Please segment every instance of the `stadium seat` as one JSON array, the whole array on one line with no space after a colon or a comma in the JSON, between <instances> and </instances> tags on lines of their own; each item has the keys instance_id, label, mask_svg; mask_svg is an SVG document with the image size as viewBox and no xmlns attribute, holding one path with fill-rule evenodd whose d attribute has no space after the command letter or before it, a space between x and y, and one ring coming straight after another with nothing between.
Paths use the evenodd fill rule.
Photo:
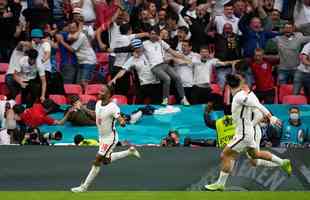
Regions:
<instances>
[{"instance_id":1,"label":"stadium seat","mask_svg":"<svg viewBox=\"0 0 310 200\"><path fill-rule=\"evenodd\" d=\"M212 92L216 94L223 95L221 88L219 84L211 84L211 86Z\"/></svg>"},{"instance_id":2,"label":"stadium seat","mask_svg":"<svg viewBox=\"0 0 310 200\"><path fill-rule=\"evenodd\" d=\"M82 87L80 85L76 84L64 84L65 93L68 95L81 95L82 93Z\"/></svg>"},{"instance_id":3,"label":"stadium seat","mask_svg":"<svg viewBox=\"0 0 310 200\"><path fill-rule=\"evenodd\" d=\"M3 95L8 95L9 93L9 91L6 84L5 83L5 75L4 74L0 74L0 94Z\"/></svg>"},{"instance_id":4,"label":"stadium seat","mask_svg":"<svg viewBox=\"0 0 310 200\"><path fill-rule=\"evenodd\" d=\"M128 104L128 100L126 96L120 95L113 95L112 98L112 100L115 100L117 104L121 104L119 105L124 104Z\"/></svg>"},{"instance_id":5,"label":"stadium seat","mask_svg":"<svg viewBox=\"0 0 310 200\"><path fill-rule=\"evenodd\" d=\"M279 86L279 92L278 99L279 103L282 103L283 101L283 97L289 95L293 95L293 85L291 84L283 84ZM304 93L303 89L301 92L301 95L305 94Z\"/></svg>"},{"instance_id":6,"label":"stadium seat","mask_svg":"<svg viewBox=\"0 0 310 200\"><path fill-rule=\"evenodd\" d=\"M0 100L2 101L7 99L8 98L4 95L0 95Z\"/></svg>"},{"instance_id":7,"label":"stadium seat","mask_svg":"<svg viewBox=\"0 0 310 200\"><path fill-rule=\"evenodd\" d=\"M97 101L97 97L93 95L84 95L86 94L82 95L84 94L80 95L79 94L80 100L82 103L82 104L86 104L90 101Z\"/></svg>"},{"instance_id":8,"label":"stadium seat","mask_svg":"<svg viewBox=\"0 0 310 200\"><path fill-rule=\"evenodd\" d=\"M307 104L307 98L305 96L301 95L287 95L283 97L283 102L281 103L286 104L291 104L298 105Z\"/></svg>"},{"instance_id":9,"label":"stadium seat","mask_svg":"<svg viewBox=\"0 0 310 200\"><path fill-rule=\"evenodd\" d=\"M101 64L101 65L106 64L110 63L109 62L109 54L107 53L96 53L97 62Z\"/></svg>"},{"instance_id":10,"label":"stadium seat","mask_svg":"<svg viewBox=\"0 0 310 200\"><path fill-rule=\"evenodd\" d=\"M67 104L67 100L65 96L63 95L49 95L49 99L53 100L54 102L60 105Z\"/></svg>"},{"instance_id":11,"label":"stadium seat","mask_svg":"<svg viewBox=\"0 0 310 200\"><path fill-rule=\"evenodd\" d=\"M7 63L0 63L0 74L5 74L7 71L9 67L9 64Z\"/></svg>"},{"instance_id":12,"label":"stadium seat","mask_svg":"<svg viewBox=\"0 0 310 200\"><path fill-rule=\"evenodd\" d=\"M98 95L100 90L101 90L102 85L100 84L89 84L91 85L87 85L85 90L85 94L90 95Z\"/></svg>"},{"instance_id":13,"label":"stadium seat","mask_svg":"<svg viewBox=\"0 0 310 200\"><path fill-rule=\"evenodd\" d=\"M170 95L168 98L168 104L171 105L176 104L177 103L176 99L174 95Z\"/></svg>"},{"instance_id":14,"label":"stadium seat","mask_svg":"<svg viewBox=\"0 0 310 200\"><path fill-rule=\"evenodd\" d=\"M21 94L18 94L15 99L16 104L21 104L22 103L21 98Z\"/></svg>"}]
</instances>

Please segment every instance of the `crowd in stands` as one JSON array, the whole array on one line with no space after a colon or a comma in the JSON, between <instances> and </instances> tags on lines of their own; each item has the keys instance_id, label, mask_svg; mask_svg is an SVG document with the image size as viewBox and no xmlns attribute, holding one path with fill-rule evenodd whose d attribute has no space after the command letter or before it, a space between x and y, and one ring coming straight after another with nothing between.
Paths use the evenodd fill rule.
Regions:
<instances>
[{"instance_id":1,"label":"crowd in stands","mask_svg":"<svg viewBox=\"0 0 310 200\"><path fill-rule=\"evenodd\" d=\"M168 104L179 103L187 106L212 102L221 108L231 100L229 92L225 84L225 76L230 73L238 73L244 76L248 85L254 90L261 102L268 104L278 103L295 104L306 104L310 102L310 0L132 0L0 0L0 74L0 94L6 98L27 105L28 110L50 98L60 103L69 103L70 95L77 95L82 103L97 99L98 84L103 83L114 86L115 98L123 102L141 104ZM62 124L62 121L48 119L50 124ZM40 108L42 114L44 109Z\"/></svg>"}]
</instances>

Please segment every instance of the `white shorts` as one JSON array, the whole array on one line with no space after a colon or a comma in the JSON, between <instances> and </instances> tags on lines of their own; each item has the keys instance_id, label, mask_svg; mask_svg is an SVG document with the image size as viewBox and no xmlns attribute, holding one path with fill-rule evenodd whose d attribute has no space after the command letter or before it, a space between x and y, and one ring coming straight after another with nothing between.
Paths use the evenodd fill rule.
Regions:
<instances>
[{"instance_id":1,"label":"white shorts","mask_svg":"<svg viewBox=\"0 0 310 200\"><path fill-rule=\"evenodd\" d=\"M118 142L118 135L115 131L110 134L104 135L100 135L99 140L99 149L98 154L106 158L110 158L111 154L116 146Z\"/></svg>"},{"instance_id":2,"label":"white shorts","mask_svg":"<svg viewBox=\"0 0 310 200\"><path fill-rule=\"evenodd\" d=\"M241 153L247 151L248 148L257 148L257 145L254 139L254 132L255 134L254 127L251 125L246 124L243 122L238 126L236 128L236 134L227 146L231 148L233 150L239 153Z\"/></svg>"},{"instance_id":3,"label":"white shorts","mask_svg":"<svg viewBox=\"0 0 310 200\"><path fill-rule=\"evenodd\" d=\"M260 144L262 135L261 128L259 125L256 125L254 128L254 138L256 145L256 149L259 150L260 150Z\"/></svg>"}]
</instances>

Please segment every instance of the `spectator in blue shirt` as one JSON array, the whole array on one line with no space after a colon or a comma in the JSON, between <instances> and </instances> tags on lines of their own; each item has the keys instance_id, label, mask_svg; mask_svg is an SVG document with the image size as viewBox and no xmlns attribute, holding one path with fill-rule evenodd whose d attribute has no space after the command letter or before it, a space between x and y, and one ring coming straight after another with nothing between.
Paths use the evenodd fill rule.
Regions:
<instances>
[{"instance_id":1,"label":"spectator in blue shirt","mask_svg":"<svg viewBox=\"0 0 310 200\"><path fill-rule=\"evenodd\" d=\"M60 66L61 72L63 76L64 82L66 84L75 83L76 81L77 72L78 68L77 63L77 59L75 54L68 51L63 45L59 44L60 54ZM69 32L62 32L61 34L63 37L66 42L67 40Z\"/></svg>"},{"instance_id":2,"label":"spectator in blue shirt","mask_svg":"<svg viewBox=\"0 0 310 200\"><path fill-rule=\"evenodd\" d=\"M280 34L274 32L268 31L268 28L271 24L270 18L269 20L267 16L263 19L265 20L265 25L263 28L262 20L258 17L255 16L254 13L251 12L246 14L242 17L241 18L239 22L239 28L242 33L243 39L243 45L244 57L249 58L253 57L256 48L260 48L264 49L266 45L268 40Z\"/></svg>"},{"instance_id":3,"label":"spectator in blue shirt","mask_svg":"<svg viewBox=\"0 0 310 200\"><path fill-rule=\"evenodd\" d=\"M308 132L308 128L302 122L300 118L300 111L298 107L293 107L289 109L289 120L285 122L284 123L282 129L281 146L284 147L290 146L297 147L304 145L305 140L307 137Z\"/></svg>"},{"instance_id":4,"label":"spectator in blue shirt","mask_svg":"<svg viewBox=\"0 0 310 200\"><path fill-rule=\"evenodd\" d=\"M250 67L249 66L251 59L254 55L255 49L258 48L265 49L268 40L280 34L271 31L272 27L272 23L270 19L262 7L258 6L256 9L258 15L253 12L253 8L247 10L246 14L242 16L239 22L239 29L242 33L242 45L243 55L247 64L247 65L242 73L244 73L246 78L247 84L251 86L254 81L253 78ZM264 22L264 27L261 19L262 18ZM260 18L256 16L262 17Z\"/></svg>"}]
</instances>

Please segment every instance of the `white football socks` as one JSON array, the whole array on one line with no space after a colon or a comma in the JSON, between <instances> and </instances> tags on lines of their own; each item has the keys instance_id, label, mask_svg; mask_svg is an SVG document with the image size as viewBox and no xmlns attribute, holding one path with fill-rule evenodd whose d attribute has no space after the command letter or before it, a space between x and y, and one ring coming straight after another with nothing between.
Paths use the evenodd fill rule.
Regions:
<instances>
[{"instance_id":1,"label":"white football socks","mask_svg":"<svg viewBox=\"0 0 310 200\"><path fill-rule=\"evenodd\" d=\"M280 158L273 154L272 153L272 157L271 161L278 164L278 165L282 166L283 164L283 159Z\"/></svg>"},{"instance_id":2,"label":"white football socks","mask_svg":"<svg viewBox=\"0 0 310 200\"><path fill-rule=\"evenodd\" d=\"M225 185L227 180L229 176L229 173L228 173L221 171L220 174L219 178L217 182L217 184Z\"/></svg>"},{"instance_id":3,"label":"white football socks","mask_svg":"<svg viewBox=\"0 0 310 200\"><path fill-rule=\"evenodd\" d=\"M258 159L256 160L256 164L257 166L272 167L278 167L279 165L280 164L271 161L261 160L263 159Z\"/></svg>"},{"instance_id":4,"label":"white football socks","mask_svg":"<svg viewBox=\"0 0 310 200\"><path fill-rule=\"evenodd\" d=\"M111 162L113 162L120 159L124 158L130 155L130 151L128 150L123 151L114 153L111 154Z\"/></svg>"},{"instance_id":5,"label":"white football socks","mask_svg":"<svg viewBox=\"0 0 310 200\"><path fill-rule=\"evenodd\" d=\"M98 174L99 174L100 170L100 166L97 166L93 165L84 183L83 184L84 187L88 188L89 186L93 181Z\"/></svg>"}]
</instances>

